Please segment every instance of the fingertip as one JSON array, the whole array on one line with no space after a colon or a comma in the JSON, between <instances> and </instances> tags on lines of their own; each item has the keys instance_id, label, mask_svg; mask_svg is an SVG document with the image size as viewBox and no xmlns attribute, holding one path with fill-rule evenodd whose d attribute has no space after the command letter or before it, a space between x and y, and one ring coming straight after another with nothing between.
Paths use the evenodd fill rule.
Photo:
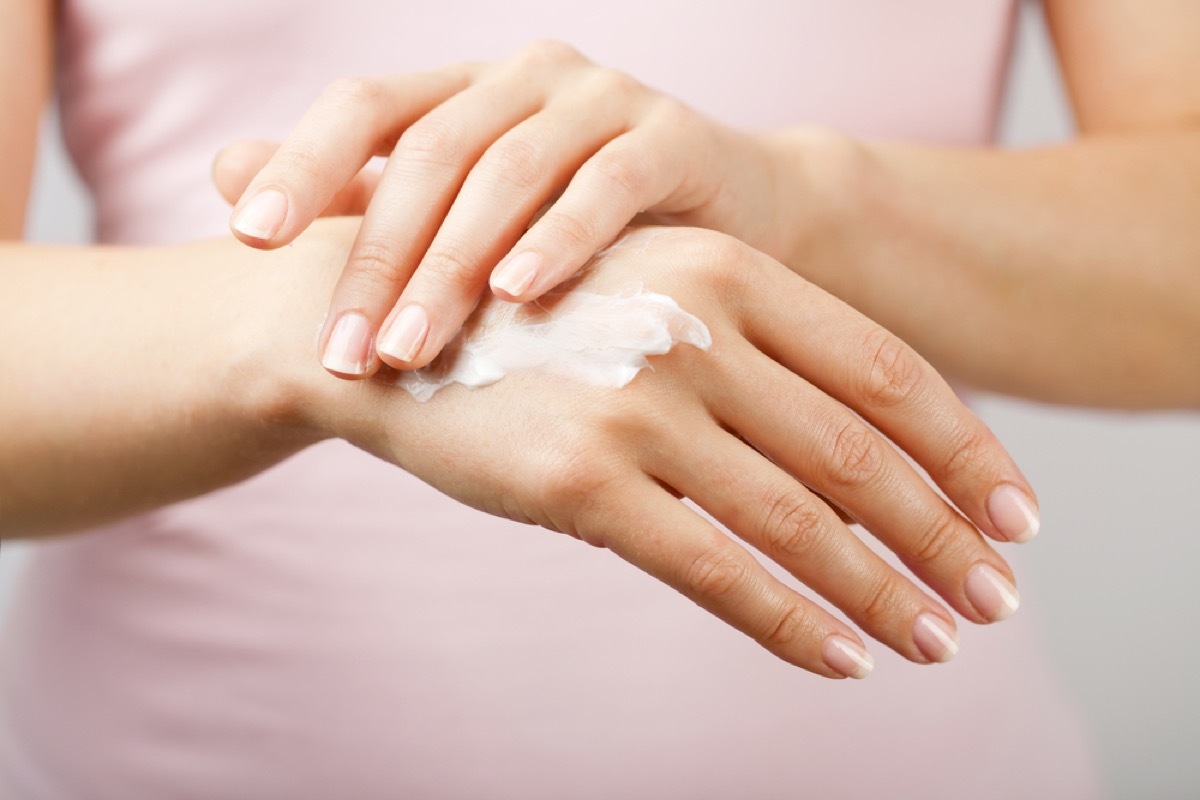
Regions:
<instances>
[{"instance_id":1,"label":"fingertip","mask_svg":"<svg viewBox=\"0 0 1200 800\"><path fill-rule=\"evenodd\" d=\"M543 260L540 254L532 250L525 250L503 261L492 273L489 284L494 294L503 299L514 302L523 302L534 296L530 290L542 269Z\"/></svg>"},{"instance_id":2,"label":"fingertip","mask_svg":"<svg viewBox=\"0 0 1200 800\"><path fill-rule=\"evenodd\" d=\"M268 188L260 191L233 212L230 223L233 233L246 244L257 247L278 246L286 242L274 241L285 223L288 210L288 198L278 189Z\"/></svg>"},{"instance_id":3,"label":"fingertip","mask_svg":"<svg viewBox=\"0 0 1200 800\"><path fill-rule=\"evenodd\" d=\"M373 338L369 322L363 314L353 311L338 315L324 342L320 355L321 365L335 377L346 379L358 379L365 378L377 368L372 346Z\"/></svg>"},{"instance_id":4,"label":"fingertip","mask_svg":"<svg viewBox=\"0 0 1200 800\"><path fill-rule=\"evenodd\" d=\"M408 370L421 368L429 363L437 352L430 354L431 347L427 347L430 329L429 316L425 309L419 304L411 303L400 310L381 330L376 349L381 361L396 369Z\"/></svg>"},{"instance_id":5,"label":"fingertip","mask_svg":"<svg viewBox=\"0 0 1200 800\"><path fill-rule=\"evenodd\" d=\"M965 592L971 604L981 617L981 622L985 624L1003 621L1016 612L1020 604L1020 595L1015 583L993 566L983 562L979 562L969 570L965 583Z\"/></svg>"},{"instance_id":6,"label":"fingertip","mask_svg":"<svg viewBox=\"0 0 1200 800\"><path fill-rule=\"evenodd\" d=\"M1011 483L1004 483L993 489L986 502L987 513L998 536L993 537L1001 541L1025 543L1035 538L1040 529L1040 515L1036 502L1024 491Z\"/></svg>"},{"instance_id":7,"label":"fingertip","mask_svg":"<svg viewBox=\"0 0 1200 800\"><path fill-rule=\"evenodd\" d=\"M951 617L943 618L927 610L919 615L914 624L912 636L914 643L927 663L944 663L952 659L959 651L960 647L957 632Z\"/></svg>"},{"instance_id":8,"label":"fingertip","mask_svg":"<svg viewBox=\"0 0 1200 800\"><path fill-rule=\"evenodd\" d=\"M346 373L325 367L326 371L332 376L341 380L351 382L362 381L373 377L379 372L381 365L378 359L374 359L372 363L361 373Z\"/></svg>"},{"instance_id":9,"label":"fingertip","mask_svg":"<svg viewBox=\"0 0 1200 800\"><path fill-rule=\"evenodd\" d=\"M836 679L843 678L862 680L869 676L873 670L875 663L873 658L866 650L860 642L840 634L833 634L826 638L822 644L822 657L825 665L836 674L825 676Z\"/></svg>"}]
</instances>

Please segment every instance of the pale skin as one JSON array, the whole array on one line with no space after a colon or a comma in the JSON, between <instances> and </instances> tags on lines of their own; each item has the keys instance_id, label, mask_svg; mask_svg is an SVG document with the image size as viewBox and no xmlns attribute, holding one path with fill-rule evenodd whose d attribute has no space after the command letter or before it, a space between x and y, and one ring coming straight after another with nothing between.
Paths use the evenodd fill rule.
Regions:
<instances>
[{"instance_id":1,"label":"pale skin","mask_svg":"<svg viewBox=\"0 0 1200 800\"><path fill-rule=\"evenodd\" d=\"M710 351L678 347L623 389L604 389L531 372L476 391L451 386L425 405L379 382L346 382L330 376L311 357L312 336L359 220L325 220L288 249L257 254L228 239L167 248L0 247L4 286L1 370L19 391L2 395L1 531L29 535L69 531L194 495L244 478L321 439L339 436L413 473L460 501L490 513L541 525L611 550L749 635L781 658L822 675L864 677L870 665L858 633L764 571L744 548L686 507L676 495L690 498L844 611L862 630L920 664L953 656L954 619L940 602L886 564L849 530L823 496L874 531L951 608L976 623L999 620L1013 610L997 603L993 577L1012 584L1011 571L976 528L1004 538L988 518L989 493L998 485L1031 491L1001 447L929 366L897 338L764 255L723 234L675 228L638 250L616 251L596 265L591 280L616 288L635 281L672 296L707 322L715 341ZM962 512L941 499L883 438L849 412L853 407L925 467ZM49 319L43 299L52 291L60 315Z\"/></svg>"},{"instance_id":2,"label":"pale skin","mask_svg":"<svg viewBox=\"0 0 1200 800\"><path fill-rule=\"evenodd\" d=\"M685 510L671 492L687 495L836 604L863 630L918 663L952 656L944 640L928 635L929 619L952 639L954 619L941 604L869 554L820 497L828 497L892 547L950 607L975 623L1001 618L1006 611L970 581L982 566L1008 582L1012 573L975 530L1002 541L1023 538L1030 530L998 523L991 504L998 487L1012 487L1032 509L1032 491L993 438L953 397L927 363L889 334L778 265L804 269L903 331L955 375L1037 396L1055 391L1004 383L1002 366L966 352L974 319L910 286L914 307L878 310L852 288L870 282L881 298L898 297L896 254L860 234L890 219L912 239L913 261L958 292L1030 335L1062 333L1048 352L1012 346L1010 373L1019 373L1016 356L1048 361L1042 379L1070 366L1085 374L1061 392L1088 392L1088 401L1137 406L1193 403L1196 387L1158 371L1133 388L1112 375L1154 366L1134 357L1194 332L1187 236L1174 221L1189 214L1184 143L1194 148L1184 115L1160 126L1175 152L1169 170L1143 170L1150 133L1129 133L1127 160L1085 149L1041 157L1061 193L1045 193L1045 175L996 153L963 154L851 141L826 131L749 136L714 126L666 98L645 101L643 145L687 154L668 175L604 171L627 196L581 187L577 208L631 209L563 240L566 256L527 233L543 249L541 283L500 295L524 300L569 275L642 208L664 221L724 229L763 252L726 237L689 230L649 266L614 265L695 310L721 335L711 355L678 350L613 402L529 377L420 406L374 383L336 381L310 362L311 334L329 298L361 297L381 324L391 312L409 275L339 269L369 253L389 187L371 183L342 149L317 152L330 171L320 186L283 182L289 215L279 233L247 241L272 248L292 239L320 213L367 211L367 222L323 225L289 250L261 257L219 241L166 249L36 248L13 243L0 253L7 351L0 370L25 390L0 399L0 532L33 535L74 530L235 482L318 440L338 435L398 464L464 502L604 545L677 589L786 660L827 677L862 675L862 638L757 567L737 544ZM1 4L5 76L4 187L28 186L38 114L49 84L51 8L9 0ZM1137 323L1116 350L1104 353L1105 370L1088 370L1075 323L1105 318L1086 307L1065 319L1020 319L1023 307L993 291L998 270L1008 279L1025 259L1061 278L1068 291L1091 291ZM1146 201L1070 181L1122 166L1147 184L1150 205L1137 246L1152 248L1151 281L1120 266L1147 253L1113 250L1128 245L1108 227L1081 232L1067 207L1084 197L1117 219ZM411 251L397 262L432 286L484 287L504 252L459 260L462 281L419 267L454 217L427 194L408 220L428 237L376 238L375 243ZM526 442L549 423L521 415L518 391L556 397L578 412L547 448L514 465L512 446L489 449L471 431L499 428ZM222 189L233 198L270 183L258 171L275 148L251 144L228 151L215 172ZM447 313L434 313L416 358L393 360L399 368L427 363L478 294L442 293ZM431 114L443 89L458 97L485 65L434 77L425 108L409 109L404 125L377 114L374 123L397 137ZM622 100L645 90L557 46L541 46L531 60L575 64ZM924 486L881 438L852 422L849 409L864 415L928 470L962 515ZM505 205L513 240L559 187ZM798 398L792 413L779 418L776 400L758 406L743 390L752 377L774 385L768 396ZM22 190L6 192L2 232L19 237L27 197ZM822 211L790 237L762 223L800 207ZM1096 262L1060 264L1063 243L1094 243ZM351 81L334 93L382 101L374 82ZM461 231L493 211L478 203L458 216ZM721 465L695 461L694 442L710 442ZM1022 247L1000 263L981 240ZM450 172L471 175L478 160L441 159ZM808 343L803 353L772 337L786 329ZM542 230L571 231L550 209ZM675 428L647 424L669 406ZM717 179L693 172L695 164L717 165ZM1187 61L1187 42L1164 51ZM378 251L366 263L396 267ZM361 375L380 366L372 349ZM582 452L609 454L598 459L563 458ZM930 197L915 210L897 200ZM745 483L705 482L717 473ZM493 232L477 249L504 240ZM1086 164L1062 176L1075 157ZM771 460L722 429L719 421ZM89 387L70 403L72 386Z\"/></svg>"},{"instance_id":3,"label":"pale skin","mask_svg":"<svg viewBox=\"0 0 1200 800\"><path fill-rule=\"evenodd\" d=\"M398 465L466 504L605 546L794 664L826 677L865 677L871 666L860 634L766 572L743 547L679 502L687 496L840 608L860 629L919 664L953 656L956 613L982 624L1012 613L996 585L1012 587L1012 572L985 539L1024 540L1033 531L996 497L1014 498L1035 515L1033 491L1003 449L923 359L890 333L770 258L727 235L695 229L672 229L635 260L614 255L596 268L597 279L635 281L672 296L707 323L715 339L710 352L679 347L619 392L526 374L476 392L452 387L424 406L380 383L337 380L311 358L314 334L361 223L358 219L322 221L288 248L260 254L229 239L158 248L46 247L19 243L39 113L49 87L51 9L9 0L0 5L0 51L25 68L2 83L12 116L3 128L6 244L0 246L0 374L19 391L0 392L0 535L30 537L69 533L213 490L245 478L318 441L338 436ZM838 512L860 521L900 556L937 597L888 566L847 529ZM854 414L876 426L927 471L954 505L940 498L883 438ZM28 64L46 68L30 81Z\"/></svg>"},{"instance_id":4,"label":"pale skin","mask_svg":"<svg viewBox=\"0 0 1200 800\"><path fill-rule=\"evenodd\" d=\"M660 221L713 228L739 238L851 303L910 342L948 376L981 387L1048 401L1127 408L1200 406L1200 145L1200 6L1187 0L1048 0L1044 3L1081 134L1069 144L1021 152L938 148L855 140L832 131L801 128L747 135L704 118L676 102L557 43L537 43L504 63L455 65L426 73L340 81L329 88L282 146L248 142L227 149L216 171L226 195L236 202L233 230L246 243L263 248L285 244L326 208L366 214L333 299L321 346L324 365L342 378L369 376L383 363L399 368L423 366L435 356L488 285L501 297L530 301L565 278L642 210ZM381 179L358 170L375 154L391 156ZM247 209L267 189L276 202Z\"/></svg>"}]
</instances>

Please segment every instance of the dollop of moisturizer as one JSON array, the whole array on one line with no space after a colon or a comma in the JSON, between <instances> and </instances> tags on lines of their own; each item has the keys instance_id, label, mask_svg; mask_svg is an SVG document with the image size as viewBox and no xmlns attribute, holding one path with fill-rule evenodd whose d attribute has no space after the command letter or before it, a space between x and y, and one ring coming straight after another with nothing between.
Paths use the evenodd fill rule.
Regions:
<instances>
[{"instance_id":1,"label":"dollop of moisturizer","mask_svg":"<svg viewBox=\"0 0 1200 800\"><path fill-rule=\"evenodd\" d=\"M459 383L471 388L488 386L519 370L538 370L598 386L624 387L649 363L646 357L665 354L682 342L706 351L713 344L710 332L701 320L681 308L670 296L642 291L640 287L613 296L577 289L547 295L535 303L513 304L488 296L478 307L460 333L426 369L397 373L393 382L423 403L448 384Z\"/></svg>"}]
</instances>

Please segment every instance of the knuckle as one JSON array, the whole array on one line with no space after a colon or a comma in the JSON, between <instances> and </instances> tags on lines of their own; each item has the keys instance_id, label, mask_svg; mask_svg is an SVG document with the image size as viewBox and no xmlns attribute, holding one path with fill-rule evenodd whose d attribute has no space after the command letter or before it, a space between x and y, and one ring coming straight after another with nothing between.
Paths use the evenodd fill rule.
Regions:
<instances>
[{"instance_id":1,"label":"knuckle","mask_svg":"<svg viewBox=\"0 0 1200 800\"><path fill-rule=\"evenodd\" d=\"M327 182L329 172L324 161L318 153L313 143L305 141L299 141L289 144L285 151L281 151L280 156L282 172L292 179L299 179L310 184L319 184Z\"/></svg>"},{"instance_id":2,"label":"knuckle","mask_svg":"<svg viewBox=\"0 0 1200 800\"><path fill-rule=\"evenodd\" d=\"M930 525L924 529L915 541L905 560L914 567L927 567L943 561L955 550L958 541L959 521L954 514L948 511L943 513Z\"/></svg>"},{"instance_id":3,"label":"knuckle","mask_svg":"<svg viewBox=\"0 0 1200 800\"><path fill-rule=\"evenodd\" d=\"M368 77L355 76L340 78L330 83L324 91L324 96L338 104L347 104L374 107L383 99L384 91L383 87L378 80Z\"/></svg>"},{"instance_id":4,"label":"knuckle","mask_svg":"<svg viewBox=\"0 0 1200 800\"><path fill-rule=\"evenodd\" d=\"M598 455L595 448L589 447L580 442L575 445L561 448L548 457L535 485L540 485L543 505L548 508L570 508L577 514L582 512L587 505L594 503L617 478L619 473L613 461Z\"/></svg>"},{"instance_id":5,"label":"knuckle","mask_svg":"<svg viewBox=\"0 0 1200 800\"><path fill-rule=\"evenodd\" d=\"M525 138L507 137L497 142L491 149L488 155L488 169L493 177L524 190L533 190L541 184L545 176L545 170L541 154L541 149Z\"/></svg>"},{"instance_id":6,"label":"knuckle","mask_svg":"<svg viewBox=\"0 0 1200 800\"><path fill-rule=\"evenodd\" d=\"M463 156L464 148L460 134L447 121L435 116L427 116L416 123L403 133L399 140L396 154L402 158L419 163L441 166L450 166L458 163Z\"/></svg>"},{"instance_id":7,"label":"knuckle","mask_svg":"<svg viewBox=\"0 0 1200 800\"><path fill-rule=\"evenodd\" d=\"M916 352L894 335L882 328L874 327L866 337L866 347L869 367L866 377L863 393L865 401L880 407L892 407L915 400L924 383L926 365Z\"/></svg>"},{"instance_id":8,"label":"knuckle","mask_svg":"<svg viewBox=\"0 0 1200 800\"><path fill-rule=\"evenodd\" d=\"M884 575L872 583L865 592L859 605L859 619L865 626L877 630L886 628L889 621L898 615L902 607L901 593L895 579Z\"/></svg>"},{"instance_id":9,"label":"knuckle","mask_svg":"<svg viewBox=\"0 0 1200 800\"><path fill-rule=\"evenodd\" d=\"M732 597L743 588L747 580L746 567L736 555L730 552L732 544L716 543L704 550L692 562L684 574L684 588L692 597L703 597L714 600L724 600Z\"/></svg>"},{"instance_id":10,"label":"knuckle","mask_svg":"<svg viewBox=\"0 0 1200 800\"><path fill-rule=\"evenodd\" d=\"M731 302L739 302L744 299L752 276L753 262L747 258L746 246L733 237L710 231L696 230L692 240L695 251L684 255L693 265L700 280L718 292L722 299Z\"/></svg>"},{"instance_id":11,"label":"knuckle","mask_svg":"<svg viewBox=\"0 0 1200 800\"><path fill-rule=\"evenodd\" d=\"M602 154L594 159L589 168L592 176L606 185L610 191L623 195L634 195L648 182L647 166L629 153L608 155Z\"/></svg>"},{"instance_id":12,"label":"knuckle","mask_svg":"<svg viewBox=\"0 0 1200 800\"><path fill-rule=\"evenodd\" d=\"M614 95L618 97L627 99L635 96L644 90L644 86L636 79L627 73L612 69L600 69L594 78L597 86L602 93Z\"/></svg>"},{"instance_id":13,"label":"knuckle","mask_svg":"<svg viewBox=\"0 0 1200 800\"><path fill-rule=\"evenodd\" d=\"M492 63L485 61L465 59L450 64L444 69L444 73L456 87L459 92L472 84L493 67Z\"/></svg>"},{"instance_id":14,"label":"knuckle","mask_svg":"<svg viewBox=\"0 0 1200 800\"><path fill-rule=\"evenodd\" d=\"M782 492L774 494L766 499L762 527L763 538L774 552L796 561L809 560L822 551L829 531L819 510L794 492Z\"/></svg>"},{"instance_id":15,"label":"knuckle","mask_svg":"<svg viewBox=\"0 0 1200 800\"><path fill-rule=\"evenodd\" d=\"M575 212L553 209L545 215L541 223L547 227L552 237L560 241L572 250L582 251L597 247L599 237L597 223L591 218Z\"/></svg>"},{"instance_id":16,"label":"knuckle","mask_svg":"<svg viewBox=\"0 0 1200 800\"><path fill-rule=\"evenodd\" d=\"M394 283L401 277L400 257L391 244L383 240L365 239L356 246L353 255L347 264L346 273L348 278L368 292L380 290L381 295L385 289L389 295L394 289Z\"/></svg>"},{"instance_id":17,"label":"knuckle","mask_svg":"<svg viewBox=\"0 0 1200 800\"><path fill-rule=\"evenodd\" d=\"M569 62L583 58L577 49L566 43L553 39L540 39L529 43L523 50L520 56L522 60L535 66L555 65Z\"/></svg>"},{"instance_id":18,"label":"knuckle","mask_svg":"<svg viewBox=\"0 0 1200 800\"><path fill-rule=\"evenodd\" d=\"M487 277L478 275L472 266L474 262L470 250L464 245L448 240L433 243L421 266L422 279L432 283L438 296L456 295L473 290Z\"/></svg>"},{"instance_id":19,"label":"knuckle","mask_svg":"<svg viewBox=\"0 0 1200 800\"><path fill-rule=\"evenodd\" d=\"M833 436L826 468L828 478L836 485L853 488L862 486L876 477L882 468L883 460L880 442L874 433L856 419L851 419L841 424Z\"/></svg>"},{"instance_id":20,"label":"knuckle","mask_svg":"<svg viewBox=\"0 0 1200 800\"><path fill-rule=\"evenodd\" d=\"M780 613L763 635L758 639L759 643L771 650L783 649L807 638L812 631L811 623L804 607L796 603L791 603L784 609Z\"/></svg>"},{"instance_id":21,"label":"knuckle","mask_svg":"<svg viewBox=\"0 0 1200 800\"><path fill-rule=\"evenodd\" d=\"M977 425L968 425L959 430L953 437L948 449L948 454L942 462L938 479L942 481L953 480L967 473L986 461L987 452L992 441L991 433L986 433Z\"/></svg>"},{"instance_id":22,"label":"knuckle","mask_svg":"<svg viewBox=\"0 0 1200 800\"><path fill-rule=\"evenodd\" d=\"M670 96L659 96L656 100L654 107L654 114L658 122L670 129L682 128L697 120L697 114L691 107L682 101Z\"/></svg>"}]
</instances>

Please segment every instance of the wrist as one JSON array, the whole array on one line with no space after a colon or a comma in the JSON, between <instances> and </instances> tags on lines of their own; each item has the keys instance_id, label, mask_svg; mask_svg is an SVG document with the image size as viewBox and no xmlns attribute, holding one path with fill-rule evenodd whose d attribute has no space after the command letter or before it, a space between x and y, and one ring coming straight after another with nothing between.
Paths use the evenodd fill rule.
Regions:
<instances>
[{"instance_id":1,"label":"wrist","mask_svg":"<svg viewBox=\"0 0 1200 800\"><path fill-rule=\"evenodd\" d=\"M797 273L843 299L858 279L856 272L862 259L853 252L863 248L871 227L862 223L867 218L869 157L867 149L861 142L833 130L818 128L796 128L759 135L760 144L772 162L775 230L778 252L770 254Z\"/></svg>"},{"instance_id":2,"label":"wrist","mask_svg":"<svg viewBox=\"0 0 1200 800\"><path fill-rule=\"evenodd\" d=\"M254 250L228 238L210 244L224 249L223 257L230 264L236 293L235 312L223 339L225 391L238 417L270 440L300 448L337 435L330 412L333 393L347 383L325 372L317 360L317 337L332 289L348 248L330 237L308 234L291 246L268 252Z\"/></svg>"}]
</instances>

